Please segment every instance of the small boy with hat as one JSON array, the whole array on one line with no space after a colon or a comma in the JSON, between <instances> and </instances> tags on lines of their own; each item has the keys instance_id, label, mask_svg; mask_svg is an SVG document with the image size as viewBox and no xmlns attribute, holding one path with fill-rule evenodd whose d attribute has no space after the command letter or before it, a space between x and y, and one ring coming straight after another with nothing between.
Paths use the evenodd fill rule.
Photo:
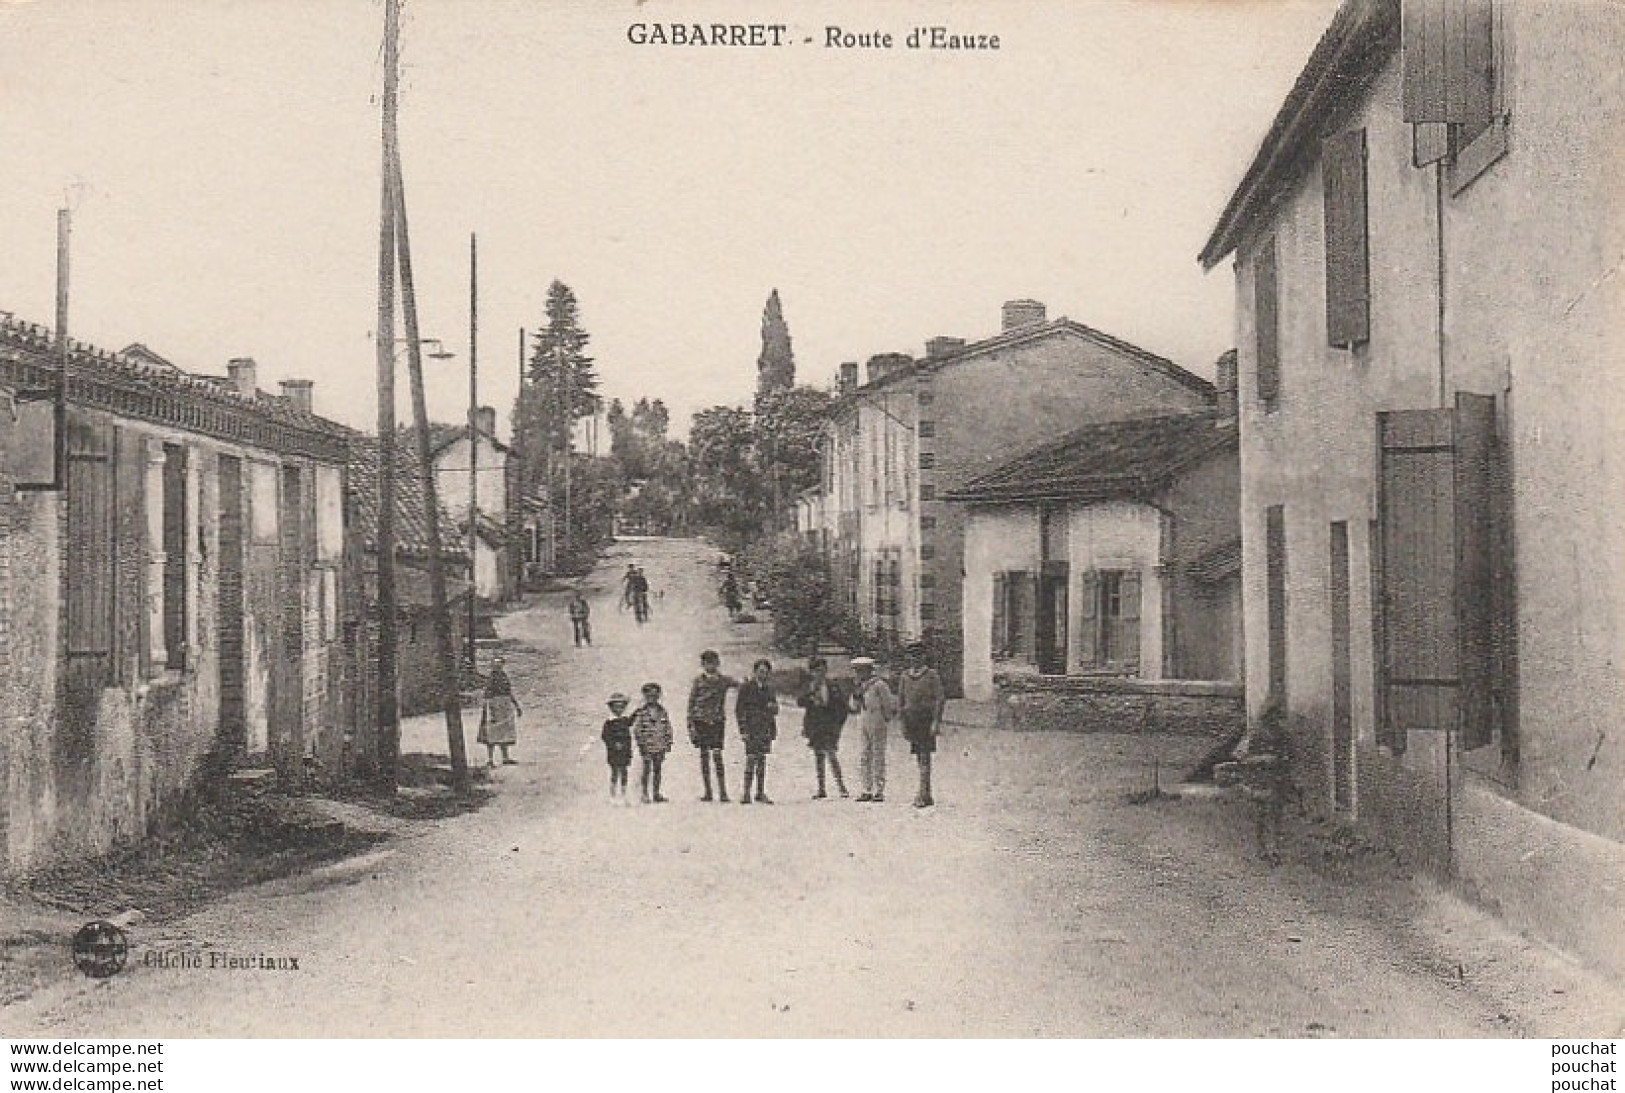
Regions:
<instances>
[{"instance_id":1,"label":"small boy with hat","mask_svg":"<svg viewBox=\"0 0 1625 1093\"><path fill-rule=\"evenodd\" d=\"M661 703L662 689L658 683L650 682L642 687L643 704L634 714L632 720L632 733L643 762L642 771L642 799L644 803L666 803L667 799L661 792L662 767L665 756L671 751L673 736L669 715Z\"/></svg>"},{"instance_id":2,"label":"small boy with hat","mask_svg":"<svg viewBox=\"0 0 1625 1093\"><path fill-rule=\"evenodd\" d=\"M612 803L618 801L625 805L629 768L632 756L632 718L624 714L630 700L625 694L617 692L611 695L607 703L614 716L604 722L601 737L605 745L610 774L610 795Z\"/></svg>"}]
</instances>

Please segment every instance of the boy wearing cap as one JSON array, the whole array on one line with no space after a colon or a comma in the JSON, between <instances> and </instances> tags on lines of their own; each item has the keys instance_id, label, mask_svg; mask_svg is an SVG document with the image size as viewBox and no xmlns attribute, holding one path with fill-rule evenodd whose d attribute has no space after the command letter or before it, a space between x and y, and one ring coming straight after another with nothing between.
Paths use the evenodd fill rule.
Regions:
<instances>
[{"instance_id":1,"label":"boy wearing cap","mask_svg":"<svg viewBox=\"0 0 1625 1093\"><path fill-rule=\"evenodd\" d=\"M661 779L663 760L672 747L672 727L667 712L660 702L662 690L659 684L651 682L642 687L643 704L632 717L632 733L642 760L642 799L644 803L664 803L668 800L661 793Z\"/></svg>"},{"instance_id":2,"label":"boy wearing cap","mask_svg":"<svg viewBox=\"0 0 1625 1093\"><path fill-rule=\"evenodd\" d=\"M914 803L915 808L931 807L934 803L931 782L932 757L946 700L946 692L938 673L926 663L924 644L916 642L909 645L906 651L906 667L899 680L898 698L904 733L918 762L919 772L919 786Z\"/></svg>"},{"instance_id":3,"label":"boy wearing cap","mask_svg":"<svg viewBox=\"0 0 1625 1093\"><path fill-rule=\"evenodd\" d=\"M624 715L630 699L624 694L617 692L610 697L607 704L614 716L604 722L601 737L605 745L610 774L610 795L612 803L618 801L626 804L626 790L632 753L632 718Z\"/></svg>"},{"instance_id":4,"label":"boy wearing cap","mask_svg":"<svg viewBox=\"0 0 1625 1093\"><path fill-rule=\"evenodd\" d=\"M713 801L711 767L714 762L716 778L716 799L723 803L730 802L726 787L723 754L727 690L738 687L738 681L720 672L720 656L713 650L705 650L700 657L702 671L691 684L687 712L689 740L700 751L700 764L704 791L701 800L707 802Z\"/></svg>"},{"instance_id":5,"label":"boy wearing cap","mask_svg":"<svg viewBox=\"0 0 1625 1093\"><path fill-rule=\"evenodd\" d=\"M883 802L886 777L886 748L889 729L897 714L897 704L889 685L875 673L876 661L867 657L858 657L850 661L858 680L850 702L850 711L858 716L862 739L860 770L863 792L855 799L859 802Z\"/></svg>"}]
</instances>

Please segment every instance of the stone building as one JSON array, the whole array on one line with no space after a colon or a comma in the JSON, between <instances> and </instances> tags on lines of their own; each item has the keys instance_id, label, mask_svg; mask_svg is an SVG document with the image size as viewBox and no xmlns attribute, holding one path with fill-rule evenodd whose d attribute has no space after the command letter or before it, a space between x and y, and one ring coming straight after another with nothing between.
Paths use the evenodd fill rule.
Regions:
<instances>
[{"instance_id":1,"label":"stone building","mask_svg":"<svg viewBox=\"0 0 1625 1093\"><path fill-rule=\"evenodd\" d=\"M1032 300L1005 303L1001 332L970 344L956 337L931 338L921 358L891 353L871 358L861 385L856 363L842 364L837 401L826 429L821 504L805 506L809 515L820 511L836 587L858 622L886 643L932 635L946 683L957 692L961 685L961 571L965 517L961 507L943 503L944 494L1033 447L1092 422L1208 408L1213 400L1213 385L1168 360L1067 318L1047 320L1045 306Z\"/></svg>"},{"instance_id":2,"label":"stone building","mask_svg":"<svg viewBox=\"0 0 1625 1093\"><path fill-rule=\"evenodd\" d=\"M1625 737L1617 730L1625 697L1625 433L1619 423L1625 377L1609 364L1625 336L1625 214L1617 172L1625 130L1619 59L1625 55L1625 10L1614 4L1351 0L1336 12L1200 253L1206 267L1234 259L1240 376L1243 567L1248 702L1256 709L1272 693L1285 699L1293 725L1297 775L1309 804L1449 875L1534 933L1624 968Z\"/></svg>"},{"instance_id":3,"label":"stone building","mask_svg":"<svg viewBox=\"0 0 1625 1093\"><path fill-rule=\"evenodd\" d=\"M342 695L351 681L339 620L352 577L345 565L345 430L312 414L309 383L287 382L281 397L257 390L253 360L231 361L229 378L193 376L139 345L119 355L74 342L65 363L49 331L7 320L0 327L0 624L0 765L7 793L0 814L0 842L8 868L26 871L63 858L103 853L152 832L182 796L213 771L270 762L289 786L341 771L345 755Z\"/></svg>"}]
</instances>

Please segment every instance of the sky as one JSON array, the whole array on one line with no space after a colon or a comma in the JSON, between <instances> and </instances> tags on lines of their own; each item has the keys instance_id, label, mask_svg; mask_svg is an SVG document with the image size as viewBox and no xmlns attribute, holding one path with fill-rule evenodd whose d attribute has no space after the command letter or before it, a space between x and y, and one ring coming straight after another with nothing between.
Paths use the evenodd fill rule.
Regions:
<instances>
[{"instance_id":1,"label":"sky","mask_svg":"<svg viewBox=\"0 0 1625 1093\"><path fill-rule=\"evenodd\" d=\"M441 339L457 358L427 362L431 415L460 420L469 390L469 235L479 235L479 387L505 429L518 383L519 331L542 323L547 286L556 278L574 288L606 398L663 397L680 432L695 409L750 400L766 296L779 289L802 383L828 385L841 363L883 352L921 353L930 336L986 337L998 332L1002 302L1025 297L1210 376L1214 359L1233 344L1233 280L1227 265L1204 275L1195 256L1335 7L1324 0L591 0L406 0L402 31L401 142L422 335ZM56 209L73 212L70 332L110 350L138 341L192 372L223 373L229 358L255 357L264 388L288 377L314 380L316 412L367 429L374 419L383 0L0 0L0 310L49 325L54 321ZM785 23L790 45L761 49L632 44L631 23ZM910 28L935 25L1000 39L996 52L908 50ZM830 28L893 34L892 49L826 48Z\"/></svg>"}]
</instances>

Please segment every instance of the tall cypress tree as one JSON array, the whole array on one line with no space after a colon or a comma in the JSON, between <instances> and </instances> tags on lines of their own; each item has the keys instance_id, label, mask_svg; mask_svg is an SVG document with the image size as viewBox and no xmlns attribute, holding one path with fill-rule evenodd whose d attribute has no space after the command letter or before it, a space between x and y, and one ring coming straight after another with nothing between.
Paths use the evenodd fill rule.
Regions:
<instances>
[{"instance_id":1,"label":"tall cypress tree","mask_svg":"<svg viewBox=\"0 0 1625 1093\"><path fill-rule=\"evenodd\" d=\"M795 368L790 335L784 319L779 295L776 288L771 291L765 307L762 320L762 346L758 361L758 397L776 391L787 390L794 386Z\"/></svg>"}]
</instances>

